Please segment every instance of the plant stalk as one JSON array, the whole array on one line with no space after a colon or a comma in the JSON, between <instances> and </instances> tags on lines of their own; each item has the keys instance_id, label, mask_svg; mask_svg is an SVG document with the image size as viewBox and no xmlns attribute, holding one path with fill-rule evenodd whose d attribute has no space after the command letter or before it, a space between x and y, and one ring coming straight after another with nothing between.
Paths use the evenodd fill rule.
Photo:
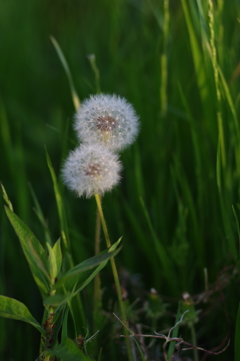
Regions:
<instances>
[{"instance_id":1,"label":"plant stalk","mask_svg":"<svg viewBox=\"0 0 240 361\"><path fill-rule=\"evenodd\" d=\"M101 295L101 285L100 274L98 273L94 279L94 332L96 332L98 327L98 322L97 320L100 309ZM95 255L99 254L100 250L100 244L101 226L101 222L99 212L97 208L96 218L95 231ZM100 203L101 201L101 196L99 196L100 198Z\"/></svg>"},{"instance_id":2,"label":"plant stalk","mask_svg":"<svg viewBox=\"0 0 240 361\"><path fill-rule=\"evenodd\" d=\"M197 346L196 334L194 325L193 324L192 322L189 326L191 331L192 343L195 346ZM194 359L194 361L199 361L198 351L197 349L193 349Z\"/></svg>"},{"instance_id":3,"label":"plant stalk","mask_svg":"<svg viewBox=\"0 0 240 361\"><path fill-rule=\"evenodd\" d=\"M110 259L113 275L116 287L119 304L123 323L127 325L127 321L125 309L125 306L122 299L121 287L120 285L116 264L114 258L110 258ZM99 194L95 194L95 198L103 230L107 246L109 249L111 246L111 244L109 235L102 208L101 202ZM128 356L129 361L133 361L133 357L132 356L130 340L129 338L125 338ZM128 333L126 328L124 326L124 334L127 335Z\"/></svg>"}]
</instances>

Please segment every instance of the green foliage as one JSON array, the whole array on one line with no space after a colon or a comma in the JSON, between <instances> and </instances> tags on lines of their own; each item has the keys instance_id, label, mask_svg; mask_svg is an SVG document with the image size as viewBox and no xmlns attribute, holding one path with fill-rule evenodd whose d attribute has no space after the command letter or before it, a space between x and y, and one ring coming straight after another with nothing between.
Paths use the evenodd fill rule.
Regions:
<instances>
[{"instance_id":1,"label":"green foliage","mask_svg":"<svg viewBox=\"0 0 240 361\"><path fill-rule=\"evenodd\" d=\"M240 336L240 307L239 305L236 319L235 330L234 347L234 354L235 360L238 360L240 356L239 342Z\"/></svg>"},{"instance_id":2,"label":"green foliage","mask_svg":"<svg viewBox=\"0 0 240 361\"><path fill-rule=\"evenodd\" d=\"M47 295L50 289L50 278L48 270L49 270L47 256L45 251L41 244L30 230L20 219L20 218L7 207L5 207L6 213L14 229L18 236L21 243L22 248L31 270L33 276L36 283L40 290L43 294Z\"/></svg>"},{"instance_id":3,"label":"green foliage","mask_svg":"<svg viewBox=\"0 0 240 361\"><path fill-rule=\"evenodd\" d=\"M96 332L93 318L94 290L91 282L101 269L100 332L88 346L89 356L101 360L126 361L126 354L119 337L121 324L111 318L112 311L118 311L108 259L115 254L123 293L128 299L128 316L131 328L143 326L142 333L152 333L171 328L182 313L176 315L182 292L186 291L190 294L198 321L195 325L197 344L212 350L224 341L228 327L236 325L235 334L226 336L239 340L239 232L240 202L239 57L238 50L240 45L239 30L240 2L190 0L172 1L142 0L63 1L52 3L46 0L18 2L14 0L2 2L0 16L2 38L0 63L1 81L0 122L1 181L5 186L12 203L3 189L4 199L0 201L0 238L0 293L22 301L38 319L42 314L42 307L34 280L40 290L47 316L52 306L56 314L52 317L59 340L74 339L87 328L92 335ZM77 199L64 189L59 176L63 159L77 143L72 127L73 114L80 101L100 90L100 78L102 92L118 94L125 97L134 105L141 121L141 131L135 145L121 154L124 167L120 187L104 197L103 208L110 235L116 240L122 234L124 246L120 253L118 244L94 258L95 217L96 208L93 200ZM20 323L0 319L0 359L29 361L37 358L40 337ZM168 306L153 319L146 313L149 290L154 287ZM150 360L158 357L159 344L144 338L146 348L136 338L137 346L132 343L137 360L144 360L146 349ZM236 341L221 355L215 356L217 360L240 359ZM69 340L50 346L57 352L78 348ZM192 342L191 330L182 323L176 335L182 335L186 341ZM195 358L192 351L180 352L180 357ZM90 270L83 267L85 260L95 266ZM7 218L21 241L17 243ZM171 341L168 354L169 360L174 350ZM21 247L27 260L20 256ZM46 148L47 166L44 154L44 144ZM209 278L204 280L204 268ZM28 181L33 185L29 192ZM4 200L8 206L3 210Z\"/></svg>"},{"instance_id":4,"label":"green foliage","mask_svg":"<svg viewBox=\"0 0 240 361\"><path fill-rule=\"evenodd\" d=\"M103 253L93 257L85 261L84 261L68 271L58 280L54 286L54 289L61 287L70 279L74 282L76 282L76 278L80 275L79 274L94 267L100 263L103 264L100 266L106 266L106 262L105 261L112 257L116 256L120 249L116 250L118 251L107 252L109 253ZM113 250L119 243L120 242L115 242L117 243L113 245ZM98 271L100 270L99 268Z\"/></svg>"},{"instance_id":5,"label":"green foliage","mask_svg":"<svg viewBox=\"0 0 240 361\"><path fill-rule=\"evenodd\" d=\"M82 262L61 275L61 277L57 280L62 268L62 255L60 239L52 246L46 241L46 247L48 251L48 255L41 244L29 229L13 211L12 205L4 187L2 186L3 197L8 206L5 206L6 213L20 241L25 256L27 260L34 279L44 299L45 312L44 313L45 322L42 327L34 318L24 304L14 299L0 295L0 316L26 322L37 328L43 335L41 343L41 355L44 355L44 360L48 360L51 355L57 356L63 359L78 360L85 360L89 359L68 339L65 340L67 333L68 308L70 310L73 318L74 318L73 310L71 304L72 298L85 288L89 283L106 264L110 258L115 256L121 248L117 248L121 241L121 238L106 251ZM67 312L63 308L59 309L65 313L62 331L63 340L60 345L51 350L50 347L53 341L53 337L55 324L59 318L59 310L56 308L68 304ZM93 273L76 289L79 279L80 274L99 265ZM38 210L38 215L44 226L40 207L36 198L35 200ZM64 294L56 293L59 288L64 291Z\"/></svg>"},{"instance_id":6,"label":"green foliage","mask_svg":"<svg viewBox=\"0 0 240 361\"><path fill-rule=\"evenodd\" d=\"M85 361L92 360L86 356L81 352L73 341L68 338L66 338L61 344L53 349L49 350L50 354L58 357L62 359L62 361Z\"/></svg>"},{"instance_id":7,"label":"green foliage","mask_svg":"<svg viewBox=\"0 0 240 361\"><path fill-rule=\"evenodd\" d=\"M60 272L62 264L62 254L60 244L60 239L54 244L53 248L47 243L48 252L49 254L48 258L49 268L49 274L52 281L54 282Z\"/></svg>"},{"instance_id":8,"label":"green foliage","mask_svg":"<svg viewBox=\"0 0 240 361\"><path fill-rule=\"evenodd\" d=\"M31 314L26 306L22 303L14 299L4 296L0 296L0 315L1 317L13 319L22 321L30 324L33 326L40 332L45 336L45 331L41 326L35 319Z\"/></svg>"}]
</instances>

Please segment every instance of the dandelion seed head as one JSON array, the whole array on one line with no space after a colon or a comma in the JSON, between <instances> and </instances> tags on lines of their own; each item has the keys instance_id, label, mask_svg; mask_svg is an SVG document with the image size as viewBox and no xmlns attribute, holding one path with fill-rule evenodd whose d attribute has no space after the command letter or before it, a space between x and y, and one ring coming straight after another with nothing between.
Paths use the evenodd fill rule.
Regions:
<instances>
[{"instance_id":1,"label":"dandelion seed head","mask_svg":"<svg viewBox=\"0 0 240 361\"><path fill-rule=\"evenodd\" d=\"M65 162L62 171L62 175L64 183L79 196L85 195L87 198L90 197L96 193L102 194L110 190L119 182L120 178L121 165L118 159L118 156L101 143L90 144L86 143L72 151Z\"/></svg>"},{"instance_id":2,"label":"dandelion seed head","mask_svg":"<svg viewBox=\"0 0 240 361\"><path fill-rule=\"evenodd\" d=\"M99 95L95 95L84 101L75 116L75 120L74 127L80 140L84 142L91 142L95 141L105 143L111 150L120 150L132 144L138 133L139 127L138 117L135 112L131 104L128 103L125 99L115 95L109 95L101 94Z\"/></svg>"}]
</instances>

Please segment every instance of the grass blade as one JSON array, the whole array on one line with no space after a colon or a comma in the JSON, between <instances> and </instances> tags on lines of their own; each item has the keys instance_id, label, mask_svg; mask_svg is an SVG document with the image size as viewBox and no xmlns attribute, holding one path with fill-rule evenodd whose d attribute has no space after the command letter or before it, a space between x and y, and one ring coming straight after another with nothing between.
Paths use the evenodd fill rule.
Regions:
<instances>
[{"instance_id":1,"label":"grass blade","mask_svg":"<svg viewBox=\"0 0 240 361\"><path fill-rule=\"evenodd\" d=\"M105 253L101 253L101 254L90 258L82 262L67 272L58 280L54 287L55 289L58 288L68 280L72 278L74 278L74 279L79 276L82 272L84 272L109 259L112 257L116 256L117 254L120 250L120 248L117 249L117 250L110 252Z\"/></svg>"},{"instance_id":2,"label":"grass blade","mask_svg":"<svg viewBox=\"0 0 240 361\"><path fill-rule=\"evenodd\" d=\"M44 231L45 237L46 242L50 244L51 246L52 242L50 234L50 231L48 227L48 225L45 219L41 208L35 193L30 183L28 184L29 186L30 192L32 196L35 207L34 212L35 210L36 215L39 220L41 225L42 225Z\"/></svg>"},{"instance_id":3,"label":"grass blade","mask_svg":"<svg viewBox=\"0 0 240 361\"><path fill-rule=\"evenodd\" d=\"M205 104L205 100L206 100L208 96L207 81L205 71L203 65L204 65L203 60L203 59L197 39L194 29L193 25L186 0L181 0L185 18L187 25L190 41L195 70L198 86L203 104Z\"/></svg>"},{"instance_id":4,"label":"grass blade","mask_svg":"<svg viewBox=\"0 0 240 361\"><path fill-rule=\"evenodd\" d=\"M63 240L63 244L68 255L70 268L73 267L73 262L71 256L70 245L68 231L67 222L61 194L60 191L56 175L54 170L52 164L51 160L49 156L46 148L45 148L48 167L52 178L57 207L60 222L62 238Z\"/></svg>"},{"instance_id":5,"label":"grass blade","mask_svg":"<svg viewBox=\"0 0 240 361\"><path fill-rule=\"evenodd\" d=\"M51 40L54 46L56 51L63 66L67 76L69 84L72 97L72 100L76 111L78 109L80 105L80 101L76 91L75 88L72 77L71 73L64 55L56 39L52 36L50 36L50 40Z\"/></svg>"},{"instance_id":6,"label":"grass blade","mask_svg":"<svg viewBox=\"0 0 240 361\"><path fill-rule=\"evenodd\" d=\"M166 250L157 237L152 225L151 221L144 202L142 198L140 196L140 200L146 220L152 236L152 238L154 242L155 249L158 255L163 271L164 274L167 279L170 280L169 285L173 287L172 288L176 293L177 287L173 270L173 266L169 257Z\"/></svg>"}]
</instances>

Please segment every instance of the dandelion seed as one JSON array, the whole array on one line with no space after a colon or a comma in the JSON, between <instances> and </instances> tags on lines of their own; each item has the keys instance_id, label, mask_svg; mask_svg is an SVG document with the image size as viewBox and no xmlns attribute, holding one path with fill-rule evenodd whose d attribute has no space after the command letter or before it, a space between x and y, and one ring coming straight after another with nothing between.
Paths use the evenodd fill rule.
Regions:
<instances>
[{"instance_id":1,"label":"dandelion seed","mask_svg":"<svg viewBox=\"0 0 240 361\"><path fill-rule=\"evenodd\" d=\"M91 142L96 141L105 143L111 150L120 150L131 144L134 140L138 133L139 125L138 118L132 106L126 100L115 95L107 95L101 94L99 95L91 96L90 98L84 101L75 116L75 124L74 126L80 141L87 142Z\"/></svg>"},{"instance_id":2,"label":"dandelion seed","mask_svg":"<svg viewBox=\"0 0 240 361\"><path fill-rule=\"evenodd\" d=\"M78 196L86 195L87 199L96 193L102 194L106 191L110 191L120 180L120 175L121 165L116 154L112 153L107 147L98 143L93 144L84 144L71 152L63 167L62 174L64 182L68 187L70 189L77 193Z\"/></svg>"}]
</instances>

